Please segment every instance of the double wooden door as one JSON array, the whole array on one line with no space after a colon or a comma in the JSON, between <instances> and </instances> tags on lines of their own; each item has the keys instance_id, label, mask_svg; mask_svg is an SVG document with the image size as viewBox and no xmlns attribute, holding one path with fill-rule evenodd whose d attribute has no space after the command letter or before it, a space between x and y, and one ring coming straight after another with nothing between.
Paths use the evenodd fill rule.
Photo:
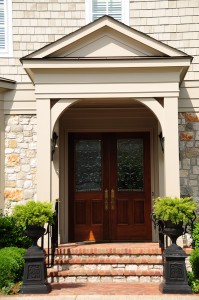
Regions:
<instances>
[{"instance_id":1,"label":"double wooden door","mask_svg":"<svg viewBox=\"0 0 199 300\"><path fill-rule=\"evenodd\" d=\"M151 241L151 222L150 218L151 206L150 153L150 138L149 133L87 133L81 134L71 133L69 136L69 237L70 241Z\"/></svg>"}]
</instances>

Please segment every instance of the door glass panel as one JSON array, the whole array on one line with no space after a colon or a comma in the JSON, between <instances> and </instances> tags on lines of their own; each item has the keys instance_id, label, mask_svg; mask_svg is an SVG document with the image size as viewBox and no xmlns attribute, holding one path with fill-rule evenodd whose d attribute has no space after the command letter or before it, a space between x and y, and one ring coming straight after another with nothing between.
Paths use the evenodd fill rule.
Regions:
<instances>
[{"instance_id":1,"label":"door glass panel","mask_svg":"<svg viewBox=\"0 0 199 300\"><path fill-rule=\"evenodd\" d=\"M75 161L76 187L75 186L76 192L102 191L101 190L101 141L99 140L78 140L77 142L76 140L75 151L75 157L76 157Z\"/></svg>"},{"instance_id":2,"label":"door glass panel","mask_svg":"<svg viewBox=\"0 0 199 300\"><path fill-rule=\"evenodd\" d=\"M117 169L118 187L118 191L144 191L144 176L143 153L143 139L118 139L117 144Z\"/></svg>"}]
</instances>

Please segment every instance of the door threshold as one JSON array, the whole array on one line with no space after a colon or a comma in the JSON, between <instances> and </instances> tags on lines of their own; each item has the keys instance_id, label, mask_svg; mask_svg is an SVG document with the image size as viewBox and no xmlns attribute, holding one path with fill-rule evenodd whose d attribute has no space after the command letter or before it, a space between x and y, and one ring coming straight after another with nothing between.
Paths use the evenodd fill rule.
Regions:
<instances>
[{"instance_id":1,"label":"door threshold","mask_svg":"<svg viewBox=\"0 0 199 300\"><path fill-rule=\"evenodd\" d=\"M88 244L96 244L111 243L109 244L114 243L152 243L151 239L150 241L148 240L132 240L134 241L130 240L105 240L95 241L91 241L87 240L89 241L82 241L70 242L68 243L73 243L81 245Z\"/></svg>"}]
</instances>

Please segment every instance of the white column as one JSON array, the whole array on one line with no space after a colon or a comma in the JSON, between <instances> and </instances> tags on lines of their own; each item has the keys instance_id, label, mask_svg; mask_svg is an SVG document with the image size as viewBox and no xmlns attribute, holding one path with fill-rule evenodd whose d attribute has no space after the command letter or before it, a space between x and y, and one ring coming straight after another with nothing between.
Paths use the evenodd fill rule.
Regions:
<instances>
[{"instance_id":1,"label":"white column","mask_svg":"<svg viewBox=\"0 0 199 300\"><path fill-rule=\"evenodd\" d=\"M175 196L180 197L180 191L179 168L179 148L178 125L178 98L164 98L164 109L165 113L164 118L165 116L164 129L164 166L165 172L164 176L165 184L165 195L174 197Z\"/></svg>"},{"instance_id":2,"label":"white column","mask_svg":"<svg viewBox=\"0 0 199 300\"><path fill-rule=\"evenodd\" d=\"M50 99L37 99L37 156L37 199L42 201L51 201L51 129L50 106Z\"/></svg>"}]
</instances>

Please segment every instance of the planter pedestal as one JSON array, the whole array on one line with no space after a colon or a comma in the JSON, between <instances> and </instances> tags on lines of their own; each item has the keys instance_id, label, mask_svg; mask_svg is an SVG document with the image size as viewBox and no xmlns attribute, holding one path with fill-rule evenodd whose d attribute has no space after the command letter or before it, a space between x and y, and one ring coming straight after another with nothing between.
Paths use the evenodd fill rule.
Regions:
<instances>
[{"instance_id":1,"label":"planter pedestal","mask_svg":"<svg viewBox=\"0 0 199 300\"><path fill-rule=\"evenodd\" d=\"M163 256L164 260L164 282L162 291L163 293L180 294L191 294L192 292L191 288L188 284L186 272L185 259L187 256L183 249L179 246L175 244L170 245L172 246L167 247L167 248L164 252Z\"/></svg>"},{"instance_id":2,"label":"planter pedestal","mask_svg":"<svg viewBox=\"0 0 199 300\"><path fill-rule=\"evenodd\" d=\"M35 233L32 227L29 233L27 229L24 233L32 239L33 245L30 247L28 249L24 256L25 262L23 277L23 284L20 290L20 293L25 294L45 294L50 292L51 288L50 284L47 281L47 271L45 263L45 257L46 257L44 252L37 244L37 240L44 234L45 230L43 227L41 230L41 227L37 227L35 231Z\"/></svg>"},{"instance_id":3,"label":"planter pedestal","mask_svg":"<svg viewBox=\"0 0 199 300\"><path fill-rule=\"evenodd\" d=\"M182 226L177 226L173 223L170 227L164 227L163 233L167 235L171 238L172 244L168 247L166 249L163 254L164 262L164 280L162 292L164 293L179 294L191 294L192 292L191 288L188 284L186 269L185 260L187 256L183 249L179 246L176 243L177 238L183 234L184 230Z\"/></svg>"}]
</instances>

